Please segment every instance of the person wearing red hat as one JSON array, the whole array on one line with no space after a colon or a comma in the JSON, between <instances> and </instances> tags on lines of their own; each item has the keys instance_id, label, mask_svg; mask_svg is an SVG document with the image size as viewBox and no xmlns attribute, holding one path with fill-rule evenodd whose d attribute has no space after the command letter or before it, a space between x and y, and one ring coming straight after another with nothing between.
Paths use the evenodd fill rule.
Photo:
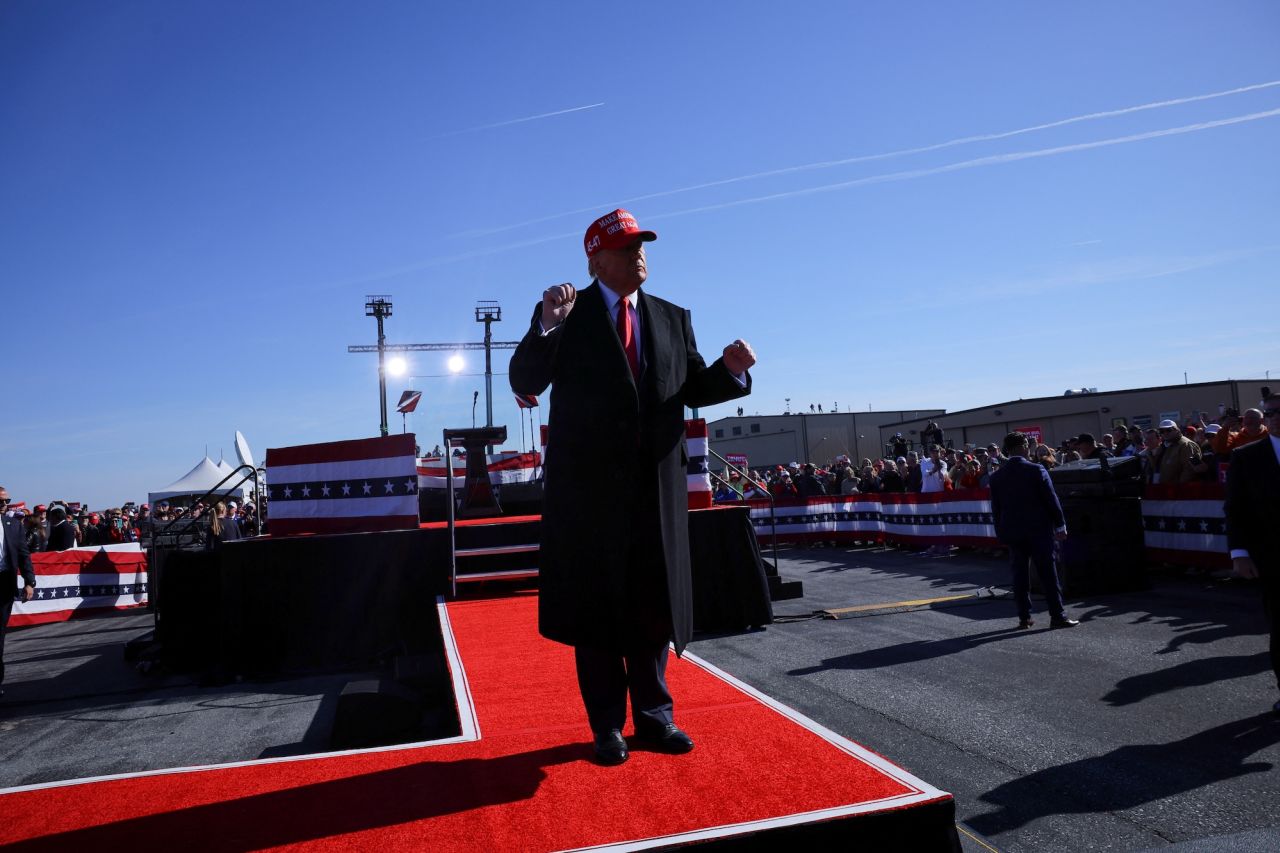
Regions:
<instances>
[{"instance_id":1,"label":"person wearing red hat","mask_svg":"<svg viewBox=\"0 0 1280 853\"><path fill-rule=\"evenodd\" d=\"M6 512L10 503L10 496L4 487L0 485L0 686L4 681L3 651L5 630L10 617L15 597L25 602L32 599L36 582L32 561L28 550L20 521L8 517ZM23 581L22 592L17 591L17 581L19 574ZM0 697L5 693L0 687Z\"/></svg>"},{"instance_id":2,"label":"person wearing red hat","mask_svg":"<svg viewBox=\"0 0 1280 853\"><path fill-rule=\"evenodd\" d=\"M629 695L636 739L661 753L685 753L694 748L692 739L675 725L665 674L669 642L681 654L692 633L692 601L688 531L684 408L712 405L749 394L755 355L747 342L735 339L709 367L698 352L688 310L640 290L649 276L645 246L658 236L640 228L632 214L619 208L589 225L583 243L593 283L580 292L568 283L547 288L510 363L509 378L514 393L540 395L551 385L539 575L539 629L543 636L574 647L580 689L593 735L596 762L612 766L627 761L630 749L622 735ZM607 501L598 499L600 462L606 458L618 486Z\"/></svg>"}]
</instances>

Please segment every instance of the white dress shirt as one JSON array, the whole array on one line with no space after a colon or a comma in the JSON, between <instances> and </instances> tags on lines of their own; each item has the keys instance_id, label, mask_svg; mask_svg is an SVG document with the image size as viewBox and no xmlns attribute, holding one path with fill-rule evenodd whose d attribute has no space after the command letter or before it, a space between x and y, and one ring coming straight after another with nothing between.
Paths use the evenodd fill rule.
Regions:
<instances>
[{"instance_id":1,"label":"white dress shirt","mask_svg":"<svg viewBox=\"0 0 1280 853\"><path fill-rule=\"evenodd\" d=\"M641 317L636 307L637 292L624 297L620 296L607 286L604 282L597 279L608 309L611 321L616 328L620 303L625 303L631 317L633 333L636 342L638 363L643 371L643 341ZM745 388L747 384L745 373L732 375L739 386ZM550 329L545 328L539 318L539 327L544 337L559 327L559 323Z\"/></svg>"}]
</instances>

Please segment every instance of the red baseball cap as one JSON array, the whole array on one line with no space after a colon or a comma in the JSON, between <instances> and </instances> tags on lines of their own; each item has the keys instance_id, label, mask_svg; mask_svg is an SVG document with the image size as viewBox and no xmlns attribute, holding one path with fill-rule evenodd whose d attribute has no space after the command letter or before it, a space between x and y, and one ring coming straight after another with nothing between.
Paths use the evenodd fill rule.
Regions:
<instances>
[{"instance_id":1,"label":"red baseball cap","mask_svg":"<svg viewBox=\"0 0 1280 853\"><path fill-rule=\"evenodd\" d=\"M618 209L594 221L585 233L584 246L587 256L591 257L595 252L601 249L615 250L624 248L637 240L648 242L657 240L656 232L641 230L632 213L622 209Z\"/></svg>"}]
</instances>

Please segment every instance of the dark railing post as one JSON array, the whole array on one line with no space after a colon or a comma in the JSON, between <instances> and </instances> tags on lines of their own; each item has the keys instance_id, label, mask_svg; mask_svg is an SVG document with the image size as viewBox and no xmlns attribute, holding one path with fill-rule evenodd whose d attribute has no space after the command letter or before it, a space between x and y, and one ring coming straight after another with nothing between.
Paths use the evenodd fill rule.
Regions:
<instances>
[{"instance_id":1,"label":"dark railing post","mask_svg":"<svg viewBox=\"0 0 1280 853\"><path fill-rule=\"evenodd\" d=\"M457 599L457 562L455 528L455 513L453 481L452 455L449 430L445 429L443 435L446 470L445 495L447 506L447 523L450 546L449 576L451 587L451 598Z\"/></svg>"},{"instance_id":2,"label":"dark railing post","mask_svg":"<svg viewBox=\"0 0 1280 853\"><path fill-rule=\"evenodd\" d=\"M161 619L161 609L160 602L163 570L152 574L151 569L163 562L156 556L160 548L159 542L162 537L179 537L199 524L198 520L193 516L187 518L184 526L176 530L172 529L188 512L188 508L182 508L176 517L172 519L161 528L156 523L153 516L151 520L151 535L147 554L149 601L157 628ZM257 470L253 465L241 464L222 480L193 503L198 503L215 496L219 496L225 491L239 487L247 480L252 480L258 503L262 503L261 487ZM238 475L242 476L234 485L224 488L225 484ZM248 474L240 474L243 469L248 469ZM259 525L261 525L261 515L259 515Z\"/></svg>"},{"instance_id":3,"label":"dark railing post","mask_svg":"<svg viewBox=\"0 0 1280 853\"><path fill-rule=\"evenodd\" d=\"M708 453L733 471L737 472L745 481L757 486L764 492L770 503L770 513L773 560L775 574L778 574L778 559L776 521L776 504L774 496L765 483L753 480L747 471L730 462L708 446ZM711 477L732 488L732 484L709 469L708 472Z\"/></svg>"}]
</instances>

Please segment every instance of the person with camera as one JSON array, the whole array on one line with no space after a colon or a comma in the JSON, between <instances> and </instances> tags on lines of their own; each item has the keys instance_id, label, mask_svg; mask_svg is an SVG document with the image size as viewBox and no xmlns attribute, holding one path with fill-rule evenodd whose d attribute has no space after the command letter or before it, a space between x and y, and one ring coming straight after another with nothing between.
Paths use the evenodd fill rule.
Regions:
<instances>
[{"instance_id":1,"label":"person with camera","mask_svg":"<svg viewBox=\"0 0 1280 853\"><path fill-rule=\"evenodd\" d=\"M1240 577L1260 580L1269 626L1269 651L1278 689L1280 689L1280 541L1273 532L1280 515L1280 436L1280 394L1269 394L1264 400L1262 413L1269 429L1267 439L1251 442L1233 452L1228 469L1224 507L1233 572ZM1280 700L1271 709L1280 715Z\"/></svg>"},{"instance_id":2,"label":"person with camera","mask_svg":"<svg viewBox=\"0 0 1280 853\"><path fill-rule=\"evenodd\" d=\"M930 421L920 435L923 447L927 451L934 445L942 446L944 443L944 432L936 422Z\"/></svg>"},{"instance_id":3,"label":"person with camera","mask_svg":"<svg viewBox=\"0 0 1280 853\"><path fill-rule=\"evenodd\" d=\"M29 553L39 553L47 550L48 535L47 518L47 508L41 504L35 506L32 514L25 517L24 521L26 533L26 544Z\"/></svg>"},{"instance_id":4,"label":"person with camera","mask_svg":"<svg viewBox=\"0 0 1280 853\"><path fill-rule=\"evenodd\" d=\"M1271 434L1264 420L1263 412L1257 409L1247 409L1242 416L1237 410L1229 408L1225 410L1220 431L1214 436L1213 445L1216 454L1224 458L1229 457L1233 450L1261 440Z\"/></svg>"},{"instance_id":5,"label":"person with camera","mask_svg":"<svg viewBox=\"0 0 1280 853\"><path fill-rule=\"evenodd\" d=\"M934 443L929 448L929 456L920 462L921 480L920 492L925 494L945 491L947 479L947 466L942 457L942 449L940 444Z\"/></svg>"},{"instance_id":6,"label":"person with camera","mask_svg":"<svg viewBox=\"0 0 1280 853\"><path fill-rule=\"evenodd\" d=\"M68 520L67 509L62 504L56 504L48 509L50 524L48 541L46 546L48 551L65 551L76 547L75 533L72 523Z\"/></svg>"}]
</instances>

